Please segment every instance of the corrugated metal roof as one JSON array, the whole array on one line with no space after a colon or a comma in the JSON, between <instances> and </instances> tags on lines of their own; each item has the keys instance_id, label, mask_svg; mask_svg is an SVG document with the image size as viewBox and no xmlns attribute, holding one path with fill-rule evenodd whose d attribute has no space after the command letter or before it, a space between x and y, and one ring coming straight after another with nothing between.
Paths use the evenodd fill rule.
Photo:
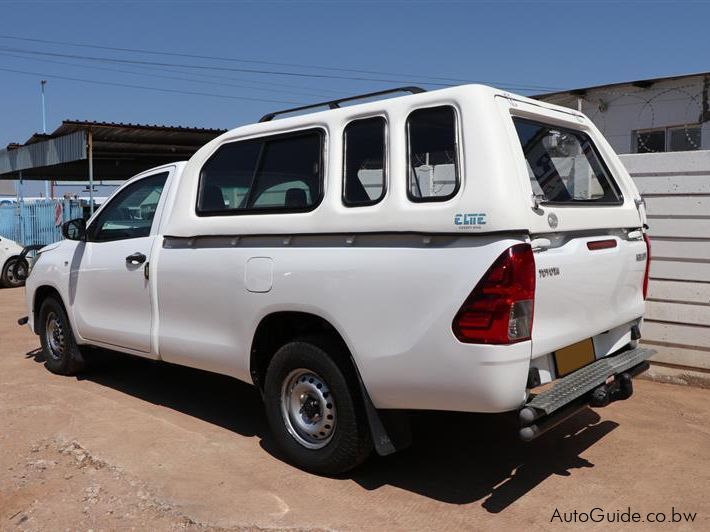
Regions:
<instances>
[{"instance_id":1,"label":"corrugated metal roof","mask_svg":"<svg viewBox=\"0 0 710 532\"><path fill-rule=\"evenodd\" d=\"M153 129L177 131L186 131L212 133L222 133L226 131L225 129L215 128L203 128L187 126L174 126L166 125L146 124L111 122L80 120L63 120L62 125L96 126L99 127L113 127L139 129Z\"/></svg>"},{"instance_id":2,"label":"corrugated metal roof","mask_svg":"<svg viewBox=\"0 0 710 532\"><path fill-rule=\"evenodd\" d=\"M587 91L601 89L630 85L641 87L648 87L658 82L707 76L710 76L710 72L699 72L690 74L678 75L644 79L631 81L617 82L593 86L539 94L530 97L537 99L543 100L554 97L565 95L580 95Z\"/></svg>"},{"instance_id":3,"label":"corrugated metal roof","mask_svg":"<svg viewBox=\"0 0 710 532\"><path fill-rule=\"evenodd\" d=\"M66 135L54 138L48 138L43 141L10 149L0 150L0 175L40 167L47 167L80 160L86 159L86 131L77 131Z\"/></svg>"},{"instance_id":4,"label":"corrugated metal roof","mask_svg":"<svg viewBox=\"0 0 710 532\"><path fill-rule=\"evenodd\" d=\"M23 145L11 144L4 150L0 150L0 179L18 179L20 169L25 179L85 179L88 173L86 167L86 139L91 132L96 179L124 179L138 172L158 165L187 159L204 144L226 131L222 129L73 120L65 120L50 134L35 133ZM77 146L64 146L83 135L80 142L82 153Z\"/></svg>"},{"instance_id":5,"label":"corrugated metal roof","mask_svg":"<svg viewBox=\"0 0 710 532\"><path fill-rule=\"evenodd\" d=\"M223 129L160 125L92 121L84 120L65 120L50 134L34 133L24 144L32 144L81 130L92 131L94 139L98 141L121 137L135 139L157 137L164 139L168 138L179 139L188 145L206 137L212 138L227 131Z\"/></svg>"}]
</instances>

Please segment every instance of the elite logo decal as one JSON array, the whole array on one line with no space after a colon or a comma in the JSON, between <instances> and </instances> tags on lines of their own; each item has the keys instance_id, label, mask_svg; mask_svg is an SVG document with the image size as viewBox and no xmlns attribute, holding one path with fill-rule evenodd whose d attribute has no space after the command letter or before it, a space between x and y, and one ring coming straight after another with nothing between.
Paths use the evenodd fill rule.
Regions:
<instances>
[{"instance_id":1,"label":"elite logo decal","mask_svg":"<svg viewBox=\"0 0 710 532\"><path fill-rule=\"evenodd\" d=\"M458 228L460 230L481 229L486 223L486 213L465 213L463 214L456 214L454 218L454 223Z\"/></svg>"}]
</instances>

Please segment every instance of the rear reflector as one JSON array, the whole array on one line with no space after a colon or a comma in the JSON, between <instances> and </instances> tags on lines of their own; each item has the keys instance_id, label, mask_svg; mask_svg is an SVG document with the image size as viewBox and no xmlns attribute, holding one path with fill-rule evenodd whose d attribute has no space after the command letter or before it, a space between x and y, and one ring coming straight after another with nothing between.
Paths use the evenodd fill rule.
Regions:
<instances>
[{"instance_id":1,"label":"rear reflector","mask_svg":"<svg viewBox=\"0 0 710 532\"><path fill-rule=\"evenodd\" d=\"M460 341L468 343L509 344L530 339L532 330L534 305L535 281L535 268L533 252L529 244L516 244L501 254L479 282L464 303L454 319L452 326L454 334Z\"/></svg>"},{"instance_id":2,"label":"rear reflector","mask_svg":"<svg viewBox=\"0 0 710 532\"><path fill-rule=\"evenodd\" d=\"M587 242L587 246L589 250L597 250L613 248L617 247L617 241L613 239L603 240L591 241Z\"/></svg>"},{"instance_id":3,"label":"rear reflector","mask_svg":"<svg viewBox=\"0 0 710 532\"><path fill-rule=\"evenodd\" d=\"M643 296L644 300L647 298L649 282L650 271L651 253L651 245L650 240L647 233L644 233L643 237L646 244L646 264L644 277L643 284Z\"/></svg>"}]
</instances>

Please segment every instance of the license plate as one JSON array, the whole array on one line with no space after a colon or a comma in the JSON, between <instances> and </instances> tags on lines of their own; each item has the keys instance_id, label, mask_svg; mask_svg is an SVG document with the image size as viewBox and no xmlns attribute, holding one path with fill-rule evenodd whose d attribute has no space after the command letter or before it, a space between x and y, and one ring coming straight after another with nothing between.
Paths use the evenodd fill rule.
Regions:
<instances>
[{"instance_id":1,"label":"license plate","mask_svg":"<svg viewBox=\"0 0 710 532\"><path fill-rule=\"evenodd\" d=\"M595 361L595 354L593 340L590 338L558 350L554 354L558 375L560 377L567 375L578 369Z\"/></svg>"}]
</instances>

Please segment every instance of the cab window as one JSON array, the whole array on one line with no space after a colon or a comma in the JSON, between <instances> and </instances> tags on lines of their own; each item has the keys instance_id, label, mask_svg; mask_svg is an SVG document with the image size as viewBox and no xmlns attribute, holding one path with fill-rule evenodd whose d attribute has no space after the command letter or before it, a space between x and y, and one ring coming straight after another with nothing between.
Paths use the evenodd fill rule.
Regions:
<instances>
[{"instance_id":1,"label":"cab window","mask_svg":"<svg viewBox=\"0 0 710 532\"><path fill-rule=\"evenodd\" d=\"M102 242L145 237L150 235L152 224L169 172L164 172L141 179L124 188L108 203L88 229L88 237L90 241Z\"/></svg>"}]
</instances>

